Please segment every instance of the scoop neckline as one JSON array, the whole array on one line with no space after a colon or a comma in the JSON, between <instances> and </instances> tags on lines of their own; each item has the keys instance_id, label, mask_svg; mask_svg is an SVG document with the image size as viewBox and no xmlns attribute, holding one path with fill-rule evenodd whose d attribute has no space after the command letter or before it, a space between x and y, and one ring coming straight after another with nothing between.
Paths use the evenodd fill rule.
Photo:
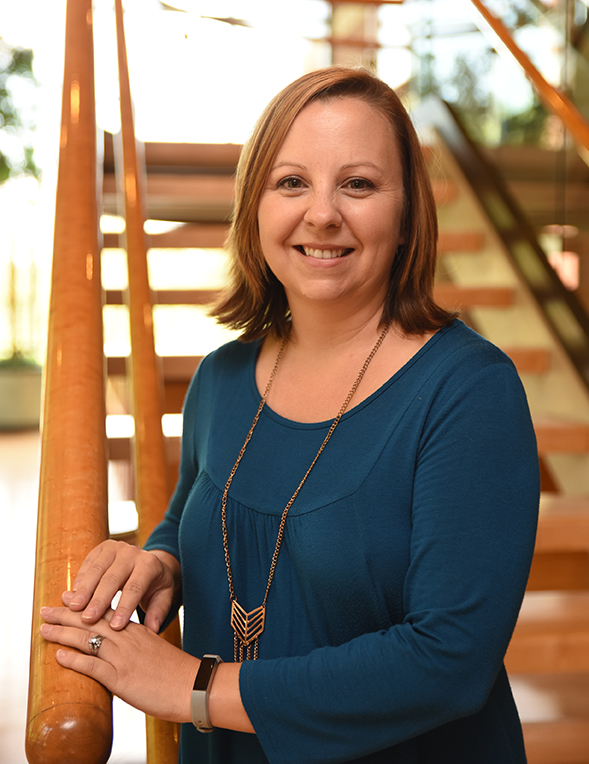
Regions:
<instances>
[{"instance_id":1,"label":"scoop neckline","mask_svg":"<svg viewBox=\"0 0 589 764\"><path fill-rule=\"evenodd\" d=\"M369 396L347 410L342 417L342 421L349 418L359 412L382 394L402 376L432 348L442 336L457 325L458 320L454 319L451 323L441 328L397 371ZM331 425L333 418L316 422L301 422L284 417L279 414L266 404L262 412L262 416L266 416L279 424L295 429L321 429ZM255 400L255 405L259 405L261 395L258 389L255 378L255 369L258 356L261 348L262 340L259 340L255 350L251 357L249 370L250 390Z\"/></svg>"}]
</instances>

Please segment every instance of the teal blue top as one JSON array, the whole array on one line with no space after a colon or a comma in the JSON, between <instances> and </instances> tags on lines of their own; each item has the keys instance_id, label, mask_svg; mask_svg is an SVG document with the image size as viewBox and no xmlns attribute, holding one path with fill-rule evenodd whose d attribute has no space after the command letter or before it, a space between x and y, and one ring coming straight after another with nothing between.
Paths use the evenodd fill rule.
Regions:
<instances>
[{"instance_id":1,"label":"teal blue top","mask_svg":"<svg viewBox=\"0 0 589 764\"><path fill-rule=\"evenodd\" d=\"M244 663L240 674L241 695L256 736L219 730L203 736L190 725L183 725L180 761L224 764L362 762L396 764L520 764L526 761L520 724L502 662L521 604L533 551L539 498L539 475L536 444L525 395L513 364L503 353L457 320L438 333L376 392L346 413L291 508L267 608L266 626L259 643L259 661ZM168 550L182 562L185 650L198 657L209 652L233 660L229 594L223 550L220 507L224 486L261 399L255 383L255 365L259 344L232 342L203 359L186 397L179 483L164 521L156 528L146 547ZM231 486L227 506L228 535L237 600L248 611L262 604L281 513L316 454L331 422L299 423L281 417L266 406Z\"/></svg>"}]
</instances>

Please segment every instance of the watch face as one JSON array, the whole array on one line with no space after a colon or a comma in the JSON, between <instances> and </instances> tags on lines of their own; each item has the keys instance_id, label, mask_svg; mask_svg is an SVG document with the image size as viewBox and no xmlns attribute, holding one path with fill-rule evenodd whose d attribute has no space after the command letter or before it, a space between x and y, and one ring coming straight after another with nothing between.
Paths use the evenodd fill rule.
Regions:
<instances>
[{"instance_id":1,"label":"watch face","mask_svg":"<svg viewBox=\"0 0 589 764\"><path fill-rule=\"evenodd\" d=\"M204 657L201 661L200 667L197 673L193 689L195 691L206 691L208 687L212 674L218 662L217 658L209 657Z\"/></svg>"}]
</instances>

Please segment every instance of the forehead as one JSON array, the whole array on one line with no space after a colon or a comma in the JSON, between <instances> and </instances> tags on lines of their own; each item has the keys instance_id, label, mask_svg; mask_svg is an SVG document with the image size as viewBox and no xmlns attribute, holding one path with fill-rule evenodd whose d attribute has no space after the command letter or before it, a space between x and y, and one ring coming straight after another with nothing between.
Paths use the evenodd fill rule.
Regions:
<instances>
[{"instance_id":1,"label":"forehead","mask_svg":"<svg viewBox=\"0 0 589 764\"><path fill-rule=\"evenodd\" d=\"M279 157L294 150L316 149L332 153L348 150L362 150L366 153L397 153L398 148L396 135L390 120L382 111L360 97L354 96L341 96L312 101L301 110L294 120L277 152Z\"/></svg>"}]
</instances>

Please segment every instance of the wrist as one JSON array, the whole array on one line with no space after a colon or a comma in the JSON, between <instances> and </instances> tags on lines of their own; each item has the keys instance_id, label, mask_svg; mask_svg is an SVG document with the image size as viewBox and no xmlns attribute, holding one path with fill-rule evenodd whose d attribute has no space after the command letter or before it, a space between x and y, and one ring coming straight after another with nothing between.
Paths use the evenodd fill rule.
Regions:
<instances>
[{"instance_id":1,"label":"wrist","mask_svg":"<svg viewBox=\"0 0 589 764\"><path fill-rule=\"evenodd\" d=\"M222 661L219 655L205 655L200 662L192 690L191 697L191 716L192 722L199 732L206 733L213 731L213 726L210 719L209 708L210 695L217 668Z\"/></svg>"}]
</instances>

